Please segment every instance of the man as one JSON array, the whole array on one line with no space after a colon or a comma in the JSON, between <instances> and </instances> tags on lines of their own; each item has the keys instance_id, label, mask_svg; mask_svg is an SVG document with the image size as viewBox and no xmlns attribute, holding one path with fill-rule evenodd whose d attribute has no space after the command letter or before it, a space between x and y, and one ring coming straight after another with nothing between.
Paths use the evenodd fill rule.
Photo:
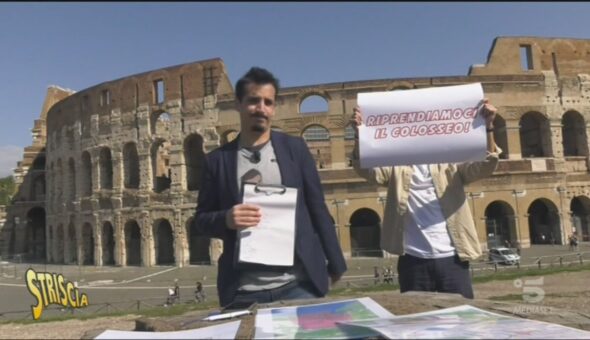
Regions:
<instances>
[{"instance_id":1,"label":"man","mask_svg":"<svg viewBox=\"0 0 590 340\"><path fill-rule=\"evenodd\" d=\"M370 169L361 169L358 160L358 127L362 122L362 114L359 107L354 108L351 122L355 128L356 135L353 166L358 173L368 181L389 187L382 228L381 248L389 252L399 255L398 264L400 291L434 291L460 294L467 298L473 298L473 294L468 261L477 259L482 254L473 220L464 191L464 185L490 175L496 168L500 151L495 144L493 134L493 124L496 108L485 100L480 111L486 120L487 148L488 153L486 161L456 164L423 164L408 166L385 167Z\"/></svg>"},{"instance_id":2,"label":"man","mask_svg":"<svg viewBox=\"0 0 590 340\"><path fill-rule=\"evenodd\" d=\"M206 296L204 290L203 292L203 287L201 282L199 281L198 280L196 284L195 297L195 301L198 303L206 301Z\"/></svg>"},{"instance_id":3,"label":"man","mask_svg":"<svg viewBox=\"0 0 590 340\"><path fill-rule=\"evenodd\" d=\"M318 172L313 159L303 139L271 130L271 124L275 114L276 99L279 88L278 80L267 70L253 67L236 83L237 110L240 114L241 132L235 140L208 154L205 161L195 221L199 231L208 236L223 239L223 252L219 260L217 286L221 306L226 306L233 302L244 305L250 302L270 302L279 300L320 297L327 293L330 279L334 284L346 270L346 266L331 217L326 206ZM243 183L278 184L298 189L295 219L295 256L294 265L289 267L269 266L235 263L238 232L247 228L256 228L264 212L257 206L242 203Z\"/></svg>"}]
</instances>

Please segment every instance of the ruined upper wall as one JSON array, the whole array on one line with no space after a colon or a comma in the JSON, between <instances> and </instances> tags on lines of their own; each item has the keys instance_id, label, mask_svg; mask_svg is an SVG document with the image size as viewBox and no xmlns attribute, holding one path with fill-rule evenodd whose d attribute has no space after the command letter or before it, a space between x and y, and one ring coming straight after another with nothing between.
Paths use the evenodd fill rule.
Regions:
<instances>
[{"instance_id":1,"label":"ruined upper wall","mask_svg":"<svg viewBox=\"0 0 590 340\"><path fill-rule=\"evenodd\" d=\"M488 56L487 65L472 65L469 71L469 75L491 75L514 74L540 74L544 71L552 71L560 77L569 77L576 76L582 70L590 70L590 40L582 39L554 38L519 37L497 37L494 42ZM527 45L531 64L530 70L523 66L526 62L526 56Z\"/></svg>"},{"instance_id":2,"label":"ruined upper wall","mask_svg":"<svg viewBox=\"0 0 590 340\"><path fill-rule=\"evenodd\" d=\"M222 60L219 58L169 67L134 75L103 83L80 91L66 98L49 110L47 120L48 131L53 131L63 126L73 125L76 121L80 121L83 129L90 123L90 115L109 116L114 109L123 112L131 112L141 106L148 106L153 110L167 111L167 103L176 102L187 111L199 111L203 105L202 99L208 95L227 96L233 96L233 89L228 77ZM157 103L157 81L163 81L163 103Z\"/></svg>"}]
</instances>

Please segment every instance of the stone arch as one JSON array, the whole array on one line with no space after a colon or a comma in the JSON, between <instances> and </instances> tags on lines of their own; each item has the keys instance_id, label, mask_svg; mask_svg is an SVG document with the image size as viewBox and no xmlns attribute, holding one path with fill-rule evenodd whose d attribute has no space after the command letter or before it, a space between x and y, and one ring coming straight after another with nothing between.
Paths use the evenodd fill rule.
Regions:
<instances>
[{"instance_id":1,"label":"stone arch","mask_svg":"<svg viewBox=\"0 0 590 340\"><path fill-rule=\"evenodd\" d=\"M231 130L225 131L222 135L222 144L226 144L234 140L238 135L238 131L233 129Z\"/></svg>"},{"instance_id":2,"label":"stone arch","mask_svg":"<svg viewBox=\"0 0 590 340\"><path fill-rule=\"evenodd\" d=\"M302 135L316 163L316 166L320 169L329 167L331 164L331 156L330 133L328 129L321 125L317 124L313 124L308 126L302 131Z\"/></svg>"},{"instance_id":3,"label":"stone arch","mask_svg":"<svg viewBox=\"0 0 590 340\"><path fill-rule=\"evenodd\" d=\"M407 90L416 88L414 84L407 81L395 81L386 87L385 91Z\"/></svg>"},{"instance_id":4,"label":"stone arch","mask_svg":"<svg viewBox=\"0 0 590 340\"><path fill-rule=\"evenodd\" d=\"M56 236L54 244L54 261L57 263L64 263L64 248L65 242L64 233L64 229L62 224L58 224L56 228Z\"/></svg>"},{"instance_id":5,"label":"stone arch","mask_svg":"<svg viewBox=\"0 0 590 340\"><path fill-rule=\"evenodd\" d=\"M582 115L576 111L567 111L562 117L562 128L563 148L564 156L588 156L588 149L586 129L586 124Z\"/></svg>"},{"instance_id":6,"label":"stone arch","mask_svg":"<svg viewBox=\"0 0 590 340\"><path fill-rule=\"evenodd\" d=\"M172 117L170 113L165 111L159 110L155 111L151 114L150 120L151 134L153 135L157 135L161 136L169 134L171 123Z\"/></svg>"},{"instance_id":7,"label":"stone arch","mask_svg":"<svg viewBox=\"0 0 590 340\"><path fill-rule=\"evenodd\" d=\"M302 115L309 115L324 114L329 111L329 102L325 94L323 94L316 92L310 92L301 97L299 104L299 113Z\"/></svg>"},{"instance_id":8,"label":"stone arch","mask_svg":"<svg viewBox=\"0 0 590 340\"><path fill-rule=\"evenodd\" d=\"M53 250L54 235L53 234L53 226L49 224L48 229L48 254L47 261L51 263L52 262L54 261Z\"/></svg>"},{"instance_id":9,"label":"stone arch","mask_svg":"<svg viewBox=\"0 0 590 340\"><path fill-rule=\"evenodd\" d=\"M81 171L82 193L83 196L92 196L92 166L90 153L88 151L84 151L81 156Z\"/></svg>"},{"instance_id":10,"label":"stone arch","mask_svg":"<svg viewBox=\"0 0 590 340\"><path fill-rule=\"evenodd\" d=\"M383 253L380 247L380 230L381 220L378 214L374 210L367 208L362 208L357 210L351 215L350 222L350 236L352 247L352 257L360 256L382 257Z\"/></svg>"},{"instance_id":11,"label":"stone arch","mask_svg":"<svg viewBox=\"0 0 590 340\"><path fill-rule=\"evenodd\" d=\"M551 153L549 152L550 140L549 120L542 114L537 112L528 112L522 116L519 123L520 127L520 131L521 153L523 158L536 157L549 157Z\"/></svg>"},{"instance_id":12,"label":"stone arch","mask_svg":"<svg viewBox=\"0 0 590 340\"><path fill-rule=\"evenodd\" d=\"M45 209L38 207L34 207L27 212L26 240L24 252L26 253L28 258L33 262L46 260L47 256L46 249L47 245L46 230L46 216Z\"/></svg>"},{"instance_id":13,"label":"stone arch","mask_svg":"<svg viewBox=\"0 0 590 340\"><path fill-rule=\"evenodd\" d=\"M203 137L198 134L191 134L184 140L184 153L186 172L187 189L190 191L195 191L199 189L201 173L205 155L203 147Z\"/></svg>"},{"instance_id":14,"label":"stone arch","mask_svg":"<svg viewBox=\"0 0 590 340\"><path fill-rule=\"evenodd\" d=\"M82 257L81 261L82 265L94 265L94 255L95 257L94 250L94 237L93 228L90 223L84 223L82 227L81 238L82 253Z\"/></svg>"},{"instance_id":15,"label":"stone arch","mask_svg":"<svg viewBox=\"0 0 590 340\"><path fill-rule=\"evenodd\" d=\"M539 198L532 202L528 209L529 229L531 244L561 244L561 233L559 212L557 207L551 200L544 198Z\"/></svg>"},{"instance_id":16,"label":"stone arch","mask_svg":"<svg viewBox=\"0 0 590 340\"><path fill-rule=\"evenodd\" d=\"M186 226L186 234L188 242L189 256L189 263L192 264L203 265L207 265L211 264L210 249L210 238L205 236L199 235L197 231L194 222L192 218L187 221Z\"/></svg>"},{"instance_id":17,"label":"stone arch","mask_svg":"<svg viewBox=\"0 0 590 340\"><path fill-rule=\"evenodd\" d=\"M171 181L170 152L170 143L163 139L157 139L152 145L151 150L152 168L154 181L153 186L153 190L159 193L165 190L170 189Z\"/></svg>"},{"instance_id":18,"label":"stone arch","mask_svg":"<svg viewBox=\"0 0 590 340\"><path fill-rule=\"evenodd\" d=\"M579 240L584 241L590 241L590 198L583 196L576 196L571 200L570 207L571 214L572 220L572 224L575 229L574 232L578 237Z\"/></svg>"},{"instance_id":19,"label":"stone arch","mask_svg":"<svg viewBox=\"0 0 590 340\"><path fill-rule=\"evenodd\" d=\"M175 263L175 256L173 228L169 221L165 219L160 219L155 221L153 225L154 247L155 252L156 256L156 265L169 265Z\"/></svg>"},{"instance_id":20,"label":"stone arch","mask_svg":"<svg viewBox=\"0 0 590 340\"><path fill-rule=\"evenodd\" d=\"M102 189L113 189L113 167L111 154L111 150L107 147L100 148L99 159L99 165L100 187Z\"/></svg>"},{"instance_id":21,"label":"stone arch","mask_svg":"<svg viewBox=\"0 0 590 340\"><path fill-rule=\"evenodd\" d=\"M129 142L124 145L123 150L124 174L124 187L130 189L138 189L140 184L140 164L136 144L133 142Z\"/></svg>"},{"instance_id":22,"label":"stone arch","mask_svg":"<svg viewBox=\"0 0 590 340\"><path fill-rule=\"evenodd\" d=\"M486 225L486 232L488 248L499 247L505 246L507 240L511 245L515 245L518 238L516 228L514 210L510 204L504 201L498 200L490 203L485 209Z\"/></svg>"},{"instance_id":23,"label":"stone arch","mask_svg":"<svg viewBox=\"0 0 590 340\"><path fill-rule=\"evenodd\" d=\"M347 164L350 168L352 165L353 155L355 140L355 130L351 123L345 126L344 133L345 155L347 160Z\"/></svg>"},{"instance_id":24,"label":"stone arch","mask_svg":"<svg viewBox=\"0 0 590 340\"><path fill-rule=\"evenodd\" d=\"M494 127L494 139L496 143L502 150L499 156L500 159L508 159L509 151L508 139L507 134L506 123L504 119L501 115L498 114L497 113L493 123Z\"/></svg>"},{"instance_id":25,"label":"stone arch","mask_svg":"<svg viewBox=\"0 0 590 340\"><path fill-rule=\"evenodd\" d=\"M54 181L56 192L56 202L63 202L63 187L64 181L62 160L58 159L56 163Z\"/></svg>"},{"instance_id":26,"label":"stone arch","mask_svg":"<svg viewBox=\"0 0 590 340\"><path fill-rule=\"evenodd\" d=\"M126 257L125 262L127 266L139 266L142 264L141 247L142 244L141 229L138 224L135 220L130 220L126 222L124 229L125 251Z\"/></svg>"},{"instance_id":27,"label":"stone arch","mask_svg":"<svg viewBox=\"0 0 590 340\"><path fill-rule=\"evenodd\" d=\"M44 155L37 155L35 158L31 167L31 170L45 170L45 167L46 159Z\"/></svg>"},{"instance_id":28,"label":"stone arch","mask_svg":"<svg viewBox=\"0 0 590 340\"><path fill-rule=\"evenodd\" d=\"M73 158L69 158L68 163L68 179L69 183L68 187L69 191L69 197L71 201L75 200L76 196L76 175L75 162Z\"/></svg>"},{"instance_id":29,"label":"stone arch","mask_svg":"<svg viewBox=\"0 0 590 340\"><path fill-rule=\"evenodd\" d=\"M73 222L70 222L68 226L67 237L68 242L67 243L69 257L66 259L66 263L77 263L77 239L75 227Z\"/></svg>"},{"instance_id":30,"label":"stone arch","mask_svg":"<svg viewBox=\"0 0 590 340\"><path fill-rule=\"evenodd\" d=\"M34 201L44 201L45 199L46 186L45 175L43 174L39 174L41 175L36 176L32 183L31 190L31 200Z\"/></svg>"},{"instance_id":31,"label":"stone arch","mask_svg":"<svg viewBox=\"0 0 590 340\"><path fill-rule=\"evenodd\" d=\"M101 240L102 242L102 265L115 265L115 253L114 249L115 244L114 235L114 229L111 223L107 221L103 223Z\"/></svg>"}]
</instances>

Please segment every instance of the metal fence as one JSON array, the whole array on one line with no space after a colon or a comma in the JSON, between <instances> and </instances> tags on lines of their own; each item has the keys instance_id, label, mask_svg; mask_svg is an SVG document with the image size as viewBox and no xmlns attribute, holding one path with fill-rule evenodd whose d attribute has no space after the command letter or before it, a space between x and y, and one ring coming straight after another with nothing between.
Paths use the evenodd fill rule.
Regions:
<instances>
[{"instance_id":1,"label":"metal fence","mask_svg":"<svg viewBox=\"0 0 590 340\"><path fill-rule=\"evenodd\" d=\"M40 319L58 319L62 317L81 316L91 316L104 315L114 313L123 313L128 314L136 312L151 310L159 308L169 308L166 297L161 298L154 298L102 303L95 303L82 308L75 308L51 305L44 308ZM25 320L33 320L31 308L30 310L10 311L0 313L0 320L20 321ZM187 304L195 303L194 300L177 301L174 305Z\"/></svg>"}]
</instances>

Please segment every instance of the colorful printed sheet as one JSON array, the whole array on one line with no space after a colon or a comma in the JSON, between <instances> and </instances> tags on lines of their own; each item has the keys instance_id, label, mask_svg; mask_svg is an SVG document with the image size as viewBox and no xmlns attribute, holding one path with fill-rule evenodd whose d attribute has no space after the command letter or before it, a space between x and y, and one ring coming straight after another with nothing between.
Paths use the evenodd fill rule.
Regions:
<instances>
[{"instance_id":1,"label":"colorful printed sheet","mask_svg":"<svg viewBox=\"0 0 590 340\"><path fill-rule=\"evenodd\" d=\"M377 331L355 327L343 327L338 325L339 322L356 321L387 318L394 316L370 298L361 298L357 299L302 306L262 309L258 310L255 323L255 339L343 339L360 338L379 335Z\"/></svg>"},{"instance_id":2,"label":"colorful printed sheet","mask_svg":"<svg viewBox=\"0 0 590 340\"><path fill-rule=\"evenodd\" d=\"M468 305L454 307L425 313L420 313L384 319L353 322L346 322L342 325L379 332L383 336L390 339L456 339L460 338L467 339L507 339L511 338L520 339L590 339L590 332L580 330L559 325L538 321L505 316L485 311Z\"/></svg>"}]
</instances>

